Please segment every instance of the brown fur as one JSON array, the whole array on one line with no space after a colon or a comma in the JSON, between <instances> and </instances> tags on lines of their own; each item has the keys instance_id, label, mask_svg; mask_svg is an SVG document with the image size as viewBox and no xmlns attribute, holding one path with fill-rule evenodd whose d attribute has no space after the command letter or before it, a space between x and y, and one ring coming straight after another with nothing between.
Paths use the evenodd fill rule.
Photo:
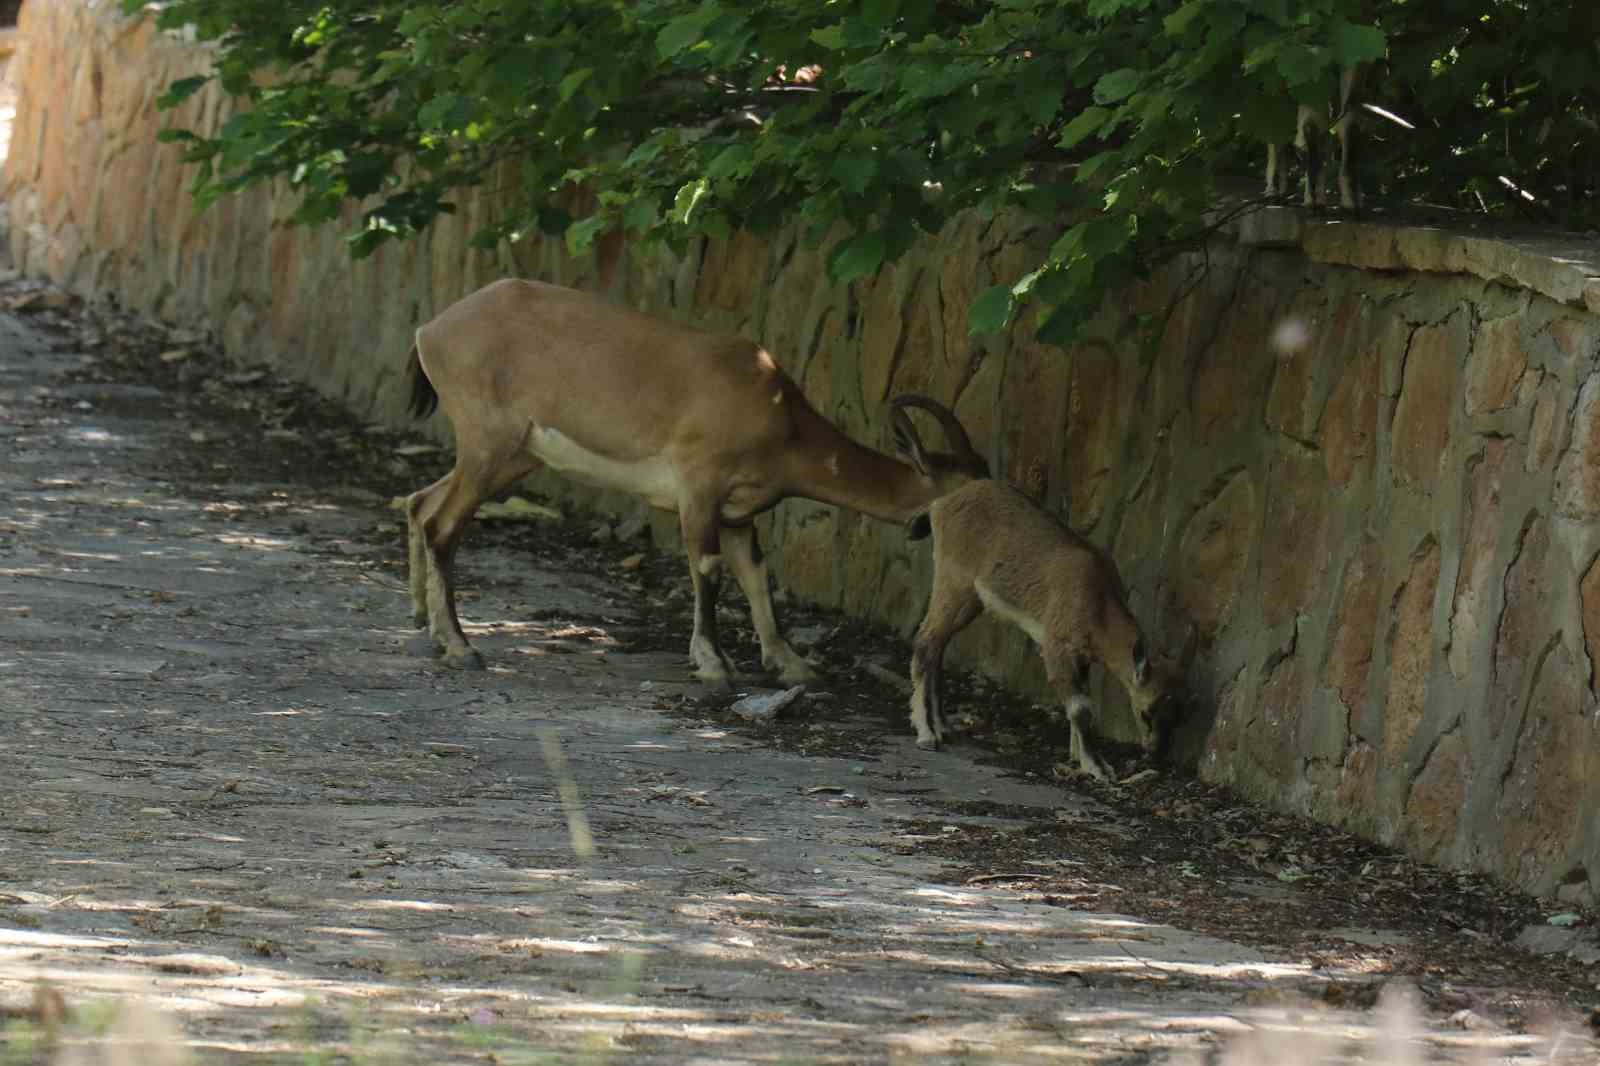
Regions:
<instances>
[{"instance_id":1,"label":"brown fur","mask_svg":"<svg viewBox=\"0 0 1600 1066\"><path fill-rule=\"evenodd\" d=\"M1087 694L1090 661L1098 660L1124 688L1145 734L1146 750L1159 749L1182 679L1182 668L1169 660L1152 657L1127 604L1124 587L1109 555L1067 528L1016 489L995 481L974 481L932 503L929 514L934 553L933 589L927 614L915 637L911 671L913 686L911 718L921 747L938 748L944 733L939 674L946 644L987 609L1024 628L1040 649L1049 679L1065 703L1080 768L1104 780L1109 773L1090 747L1088 730L1094 710Z\"/></svg>"},{"instance_id":2,"label":"brown fur","mask_svg":"<svg viewBox=\"0 0 1600 1066\"><path fill-rule=\"evenodd\" d=\"M427 625L452 663L482 665L461 631L450 573L455 546L478 505L554 459L578 479L642 495L655 506L678 513L697 601L691 655L706 680L726 682L731 672L715 633L715 602L724 555L748 598L766 665L779 667L789 681L810 676L810 668L778 633L752 519L789 495L850 507L889 521L905 522L945 491L988 471L947 409L919 397L898 397L892 414L903 463L851 441L813 409L769 354L748 340L654 318L580 291L537 282L507 279L493 283L457 302L418 329L409 364L412 409L424 415L435 400L455 430L457 463L448 475L407 499L412 593L418 626ZM928 408L944 424L955 454L927 452L905 412L908 405Z\"/></svg>"}]
</instances>

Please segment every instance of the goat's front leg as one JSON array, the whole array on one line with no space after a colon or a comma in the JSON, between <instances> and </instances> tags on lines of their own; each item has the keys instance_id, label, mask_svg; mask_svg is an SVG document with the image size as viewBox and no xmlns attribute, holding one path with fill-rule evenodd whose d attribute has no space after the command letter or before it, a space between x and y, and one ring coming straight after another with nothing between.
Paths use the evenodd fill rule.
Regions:
<instances>
[{"instance_id":1,"label":"goat's front leg","mask_svg":"<svg viewBox=\"0 0 1600 1066\"><path fill-rule=\"evenodd\" d=\"M725 526L720 528L720 542L723 554L750 605L751 620L761 647L763 668L777 670L779 679L790 684L811 680L817 676L814 667L782 637L775 616L765 562L761 552L757 531L753 525L736 527Z\"/></svg>"},{"instance_id":2,"label":"goat's front leg","mask_svg":"<svg viewBox=\"0 0 1600 1066\"><path fill-rule=\"evenodd\" d=\"M1047 671L1050 680L1062 697L1071 732L1071 754L1079 769L1102 782L1109 782L1114 779L1113 774L1094 749L1092 742L1095 709L1088 694L1090 659L1071 652L1047 658Z\"/></svg>"},{"instance_id":3,"label":"goat's front leg","mask_svg":"<svg viewBox=\"0 0 1600 1066\"><path fill-rule=\"evenodd\" d=\"M941 578L936 560L934 588L926 615L914 639L910 671L912 688L910 720L917 734L917 746L925 750L937 750L943 743L945 728L942 703L942 661L945 649L951 639L982 613L982 603L969 585Z\"/></svg>"},{"instance_id":4,"label":"goat's front leg","mask_svg":"<svg viewBox=\"0 0 1600 1066\"><path fill-rule=\"evenodd\" d=\"M687 554L694 597L694 627L688 652L696 667L696 676L707 683L731 689L734 670L721 648L717 631L716 604L721 585L723 561L720 551L719 519L720 502L713 498L698 497L680 505L680 526Z\"/></svg>"}]
</instances>

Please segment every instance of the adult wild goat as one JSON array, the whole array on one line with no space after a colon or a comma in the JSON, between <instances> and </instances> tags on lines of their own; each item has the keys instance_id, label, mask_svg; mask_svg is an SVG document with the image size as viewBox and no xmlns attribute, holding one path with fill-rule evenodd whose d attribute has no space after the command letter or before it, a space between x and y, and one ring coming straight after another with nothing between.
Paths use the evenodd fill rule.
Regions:
<instances>
[{"instance_id":1,"label":"adult wild goat","mask_svg":"<svg viewBox=\"0 0 1600 1066\"><path fill-rule=\"evenodd\" d=\"M945 735L941 681L942 658L949 640L987 610L1020 627L1040 649L1050 681L1065 705L1078 767L1103 781L1111 774L1090 743L1094 707L1088 695L1089 665L1096 659L1123 685L1142 730L1146 751L1159 751L1178 708L1185 666L1194 649L1194 630L1180 662L1152 656L1128 605L1122 581L1110 557L1051 516L1017 489L996 481L974 481L933 502L926 517L912 523L912 536L933 535L934 584L926 615L915 637L911 665L911 718L920 748L938 749Z\"/></svg>"},{"instance_id":2,"label":"adult wild goat","mask_svg":"<svg viewBox=\"0 0 1600 1066\"><path fill-rule=\"evenodd\" d=\"M908 394L890 401L898 461L853 441L815 411L767 352L748 340L654 318L583 292L538 282L506 278L465 297L419 328L408 360L412 411L420 418L440 407L455 428L456 462L450 473L407 499L411 594L417 626L427 626L450 664L481 668L481 658L465 639L457 612L450 566L461 535L479 505L543 465L581 482L640 495L653 507L678 513L696 601L690 655L704 681L729 684L732 670L717 637L715 607L724 557L748 599L764 665L789 682L813 677L813 669L779 634L753 519L789 495L805 497L904 524L940 495L989 471L951 410L929 399ZM942 424L951 452L926 451L907 410L924 408Z\"/></svg>"}]
</instances>

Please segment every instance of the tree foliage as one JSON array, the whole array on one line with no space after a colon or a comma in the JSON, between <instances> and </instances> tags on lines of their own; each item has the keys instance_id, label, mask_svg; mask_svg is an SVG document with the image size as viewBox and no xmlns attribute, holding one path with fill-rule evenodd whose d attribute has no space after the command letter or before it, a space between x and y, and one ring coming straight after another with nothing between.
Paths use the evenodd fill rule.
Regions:
<instances>
[{"instance_id":1,"label":"tree foliage","mask_svg":"<svg viewBox=\"0 0 1600 1066\"><path fill-rule=\"evenodd\" d=\"M1258 174L1267 144L1292 139L1298 104L1328 108L1342 65L1379 62L1375 96L1386 110L1410 117L1414 131L1369 120L1376 141L1366 178L1374 202L1415 199L1478 210L1536 210L1552 222L1592 222L1600 168L1600 5L1559 0L670 0L170 0L158 18L221 44L213 73L171 85L163 101L173 106L212 79L250 101L213 134L170 129L199 168L195 189L203 203L261 180L286 177L299 194L298 221L327 222L355 199L363 220L349 240L356 256L428 226L460 189L509 172L519 176L507 213L474 238L485 245L540 229L581 250L609 229L677 246L692 236L797 223L816 239L844 223L828 265L837 280L866 276L958 211L1018 209L1060 224L1060 236L1028 274L980 295L972 312L974 332L1001 328L1024 298L1044 303L1043 336L1063 340L1122 282L1203 236L1223 181Z\"/></svg>"}]
</instances>

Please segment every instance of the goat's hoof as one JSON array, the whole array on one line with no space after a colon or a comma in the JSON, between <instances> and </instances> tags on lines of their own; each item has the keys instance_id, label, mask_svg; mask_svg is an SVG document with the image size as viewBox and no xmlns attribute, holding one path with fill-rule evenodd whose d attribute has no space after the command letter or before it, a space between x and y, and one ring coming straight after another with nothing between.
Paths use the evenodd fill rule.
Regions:
<instances>
[{"instance_id":1,"label":"goat's hoof","mask_svg":"<svg viewBox=\"0 0 1600 1066\"><path fill-rule=\"evenodd\" d=\"M407 640L404 645L405 652L412 656L420 658L430 658L438 656L442 650L429 633L425 631L416 634Z\"/></svg>"},{"instance_id":2,"label":"goat's hoof","mask_svg":"<svg viewBox=\"0 0 1600 1066\"><path fill-rule=\"evenodd\" d=\"M420 630L429 628L429 616L425 611L413 614L413 627Z\"/></svg>"},{"instance_id":3,"label":"goat's hoof","mask_svg":"<svg viewBox=\"0 0 1600 1066\"><path fill-rule=\"evenodd\" d=\"M446 655L444 663L448 668L472 672L482 671L486 669L485 663L481 655L477 650L469 648L466 652L458 655Z\"/></svg>"},{"instance_id":4,"label":"goat's hoof","mask_svg":"<svg viewBox=\"0 0 1600 1066\"><path fill-rule=\"evenodd\" d=\"M777 676L780 681L788 685L798 684L816 680L819 676L817 670L803 660L798 662L791 662L778 672Z\"/></svg>"},{"instance_id":5,"label":"goat's hoof","mask_svg":"<svg viewBox=\"0 0 1600 1066\"><path fill-rule=\"evenodd\" d=\"M927 751L938 751L941 747L941 741L935 737L930 737L926 738L917 738L916 745L919 749Z\"/></svg>"}]
</instances>

